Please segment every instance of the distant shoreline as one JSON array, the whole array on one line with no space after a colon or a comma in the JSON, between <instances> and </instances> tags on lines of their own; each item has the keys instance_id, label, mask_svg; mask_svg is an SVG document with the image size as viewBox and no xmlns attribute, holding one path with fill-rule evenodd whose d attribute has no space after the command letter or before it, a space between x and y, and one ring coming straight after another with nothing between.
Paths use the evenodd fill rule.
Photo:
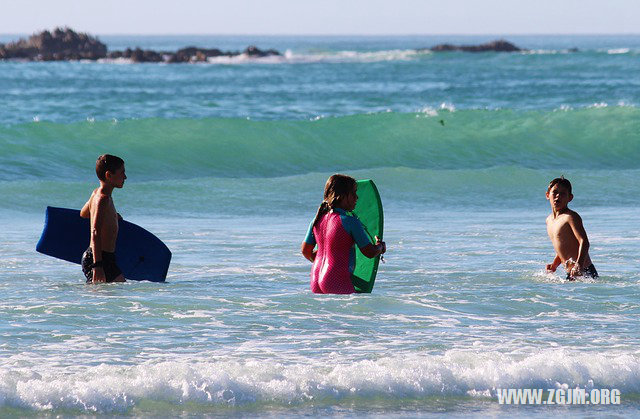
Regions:
<instances>
[{"instance_id":1,"label":"distant shoreline","mask_svg":"<svg viewBox=\"0 0 640 419\"><path fill-rule=\"evenodd\" d=\"M263 50L251 45L241 51L224 51L217 48L203 48L192 46L188 46L175 51L157 51L148 49L144 50L138 47L128 47L123 50L108 51L108 47L95 36L85 33L80 33L68 28L56 28L52 31L47 30L31 35L28 39L23 38L4 44L0 44L0 59L6 60L29 61L67 61L88 60L95 61L103 59L127 59L133 62L158 62L171 63L206 62L211 58L245 56L253 58L259 57L280 56L280 52L273 49Z\"/></svg>"},{"instance_id":2,"label":"distant shoreline","mask_svg":"<svg viewBox=\"0 0 640 419\"><path fill-rule=\"evenodd\" d=\"M194 46L189 46L173 51L146 49L129 46L122 50L109 51L107 45L99 40L96 36L85 33L80 33L68 28L57 28L52 31L46 30L32 35L28 38L21 38L0 45L0 59L6 60L29 61L69 61L86 60L95 61L105 59L119 60L124 59L134 62L179 63L205 62L222 57L232 57L245 56L249 58L259 58L283 55L275 49L262 50L252 44L241 51L224 51L218 48L206 48ZM464 43L465 38L458 38L458 43L450 43L446 42L431 46L423 46L413 49L417 52L466 52L470 53L493 52L507 53L516 52L528 52L530 49L522 48L504 39L499 39L483 43ZM142 38L155 39L166 37L163 35L138 35ZM174 37L188 37L197 35L174 35ZM568 48L568 52L577 52L577 48ZM127 38L127 35L112 35L116 37Z\"/></svg>"}]
</instances>

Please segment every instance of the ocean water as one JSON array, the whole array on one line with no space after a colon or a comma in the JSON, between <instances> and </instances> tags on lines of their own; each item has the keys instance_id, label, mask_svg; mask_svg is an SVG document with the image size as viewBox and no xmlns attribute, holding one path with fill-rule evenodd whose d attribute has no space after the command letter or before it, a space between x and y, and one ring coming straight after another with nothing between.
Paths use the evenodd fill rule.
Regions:
<instances>
[{"instance_id":1,"label":"ocean water","mask_svg":"<svg viewBox=\"0 0 640 419\"><path fill-rule=\"evenodd\" d=\"M415 50L442 42L480 43L493 37L111 37L102 38L112 50L133 46L169 50L191 45L240 51L250 44L283 51L284 57L253 60L241 57L202 64L134 64L120 61L47 63L0 62L0 332L0 417L113 415L122 416L531 416L638 415L640 411L640 183L640 36L508 37L529 53L435 54ZM81 208L95 185L94 159L105 151L125 158L129 180L113 197L122 216L159 236L174 253L166 283L84 284L79 266L35 253L47 205ZM372 295L316 296L309 291L310 266L298 249L321 198L325 179L335 171L376 180L385 209L385 239L389 247ZM554 256L544 225L550 207L544 195L548 181L561 174L572 180L575 197L570 206L581 214L591 242L590 254L601 276L596 280L565 281L562 269L547 275L543 268ZM619 388L622 404L597 406L499 406L497 388Z\"/></svg>"}]
</instances>

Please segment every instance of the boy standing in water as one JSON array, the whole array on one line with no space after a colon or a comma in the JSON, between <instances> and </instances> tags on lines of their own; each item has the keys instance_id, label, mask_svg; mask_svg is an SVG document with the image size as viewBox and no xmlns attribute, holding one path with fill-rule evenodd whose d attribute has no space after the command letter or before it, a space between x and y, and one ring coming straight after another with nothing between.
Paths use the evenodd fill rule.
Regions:
<instances>
[{"instance_id":1,"label":"boy standing in water","mask_svg":"<svg viewBox=\"0 0 640 419\"><path fill-rule=\"evenodd\" d=\"M552 179L549 185L545 196L550 202L552 213L546 218L547 231L555 250L556 254L554 261L546 266L547 272L555 272L559 265L563 264L567 273L567 279L572 280L580 276L586 276L597 279L598 274L589 256L589 242L581 218L578 214L567 207L568 203L573 199L571 182L563 177Z\"/></svg>"},{"instance_id":2,"label":"boy standing in water","mask_svg":"<svg viewBox=\"0 0 640 419\"><path fill-rule=\"evenodd\" d=\"M122 188L126 179L124 162L121 158L107 154L99 156L96 163L96 173L101 185L94 190L91 196L80 212L81 217L90 219L91 234L90 239L90 246L82 256L82 269L88 282L98 283L103 282L124 282L125 278L116 263L115 250L118 233L118 227L119 215L116 211L111 195L114 188Z\"/></svg>"}]
</instances>

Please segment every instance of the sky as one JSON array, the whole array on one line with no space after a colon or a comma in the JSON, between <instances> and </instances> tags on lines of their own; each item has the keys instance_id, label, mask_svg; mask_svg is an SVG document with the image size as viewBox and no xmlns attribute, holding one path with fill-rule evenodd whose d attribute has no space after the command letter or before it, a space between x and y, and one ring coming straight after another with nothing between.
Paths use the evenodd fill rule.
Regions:
<instances>
[{"instance_id":1,"label":"sky","mask_svg":"<svg viewBox=\"0 0 640 419\"><path fill-rule=\"evenodd\" d=\"M472 34L640 34L640 0L197 0L3 0L0 16L0 34L29 34L60 26L67 26L73 29L98 35L117 34L184 34L345 35Z\"/></svg>"}]
</instances>

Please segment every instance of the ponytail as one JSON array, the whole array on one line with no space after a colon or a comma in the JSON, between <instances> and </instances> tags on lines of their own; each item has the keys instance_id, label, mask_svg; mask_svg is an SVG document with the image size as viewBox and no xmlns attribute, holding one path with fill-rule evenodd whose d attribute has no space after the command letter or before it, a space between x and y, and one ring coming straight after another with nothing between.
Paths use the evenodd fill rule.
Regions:
<instances>
[{"instance_id":1,"label":"ponytail","mask_svg":"<svg viewBox=\"0 0 640 419\"><path fill-rule=\"evenodd\" d=\"M324 200L320 205L318 209L315 217L313 222L313 226L315 226L319 219L325 214L329 212L331 208L326 200Z\"/></svg>"}]
</instances>

